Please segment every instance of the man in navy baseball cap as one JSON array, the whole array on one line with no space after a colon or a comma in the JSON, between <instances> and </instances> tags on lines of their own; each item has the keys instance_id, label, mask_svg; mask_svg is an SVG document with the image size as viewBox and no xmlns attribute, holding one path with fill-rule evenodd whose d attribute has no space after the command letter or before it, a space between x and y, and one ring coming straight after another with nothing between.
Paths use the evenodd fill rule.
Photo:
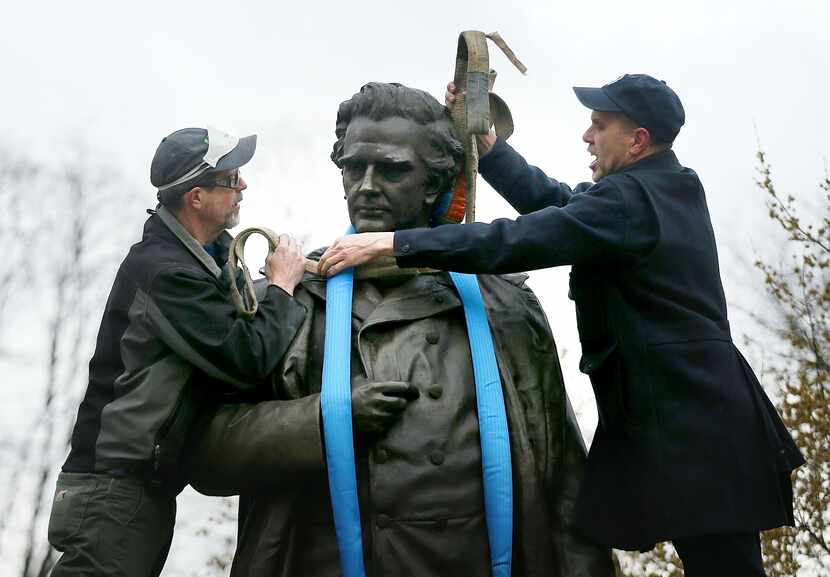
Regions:
<instances>
[{"instance_id":1,"label":"man in navy baseball cap","mask_svg":"<svg viewBox=\"0 0 830 577\"><path fill-rule=\"evenodd\" d=\"M626 74L615 81L599 88L591 87L574 87L574 92L581 103L592 110L591 125L583 136L583 141L589 144L588 152L595 157L590 166L594 182L652 154L669 149L685 121L685 112L678 96L665 82L644 74Z\"/></svg>"},{"instance_id":2,"label":"man in navy baseball cap","mask_svg":"<svg viewBox=\"0 0 830 577\"><path fill-rule=\"evenodd\" d=\"M615 112L622 113L639 125L649 130L653 142L668 144L672 142L685 122L685 113L679 97L665 82L644 74L627 74L601 88L585 87L574 87L574 92L581 103L591 110L603 112Z\"/></svg>"},{"instance_id":3,"label":"man in navy baseball cap","mask_svg":"<svg viewBox=\"0 0 830 577\"><path fill-rule=\"evenodd\" d=\"M509 273L571 264L569 295L575 302L582 355L579 367L592 381L599 417L576 510L576 526L595 542L622 549L647 550L657 542L672 541L681 559L686 577L731 575L764 576L758 531L794 524L790 473L805 461L750 368L732 341L713 231L702 183L694 171L681 165L671 146L686 118L680 99L666 83L644 74L631 74L598 88L574 88L578 100L591 110L591 123L582 137L594 159L590 164L593 181L571 187L544 174L494 133L479 138L480 173L521 215L516 219L351 235L335 241L320 259L320 270L330 275L383 256L395 256L400 267L422 267L481 274ZM450 84L446 98L448 106L455 101L455 87Z\"/></svg>"}]
</instances>

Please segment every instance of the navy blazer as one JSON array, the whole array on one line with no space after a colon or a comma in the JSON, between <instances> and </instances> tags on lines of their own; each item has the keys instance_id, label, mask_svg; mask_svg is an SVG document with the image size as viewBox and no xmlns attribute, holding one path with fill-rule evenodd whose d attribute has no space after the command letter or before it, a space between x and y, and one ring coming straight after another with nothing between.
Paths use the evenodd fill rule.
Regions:
<instances>
[{"instance_id":1,"label":"navy blazer","mask_svg":"<svg viewBox=\"0 0 830 577\"><path fill-rule=\"evenodd\" d=\"M579 368L591 377L600 417L578 506L578 524L593 539L619 548L645 549L659 541L698 535L756 531L793 523L790 472L804 460L747 363L732 342L719 270L716 245L702 184L694 171L680 165L671 149L657 153L597 181L572 187L548 177L500 140L480 162L481 175L521 214L517 219L399 231L395 235L395 252L399 266L423 266L473 273L502 273L572 264L570 295L576 305L577 321L583 353Z\"/></svg>"}]
</instances>

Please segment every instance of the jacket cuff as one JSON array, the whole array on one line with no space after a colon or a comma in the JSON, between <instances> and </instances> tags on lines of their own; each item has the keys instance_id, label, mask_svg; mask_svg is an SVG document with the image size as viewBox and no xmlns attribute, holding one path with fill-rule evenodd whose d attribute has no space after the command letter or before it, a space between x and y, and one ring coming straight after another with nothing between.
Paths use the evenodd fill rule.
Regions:
<instances>
[{"instance_id":1,"label":"jacket cuff","mask_svg":"<svg viewBox=\"0 0 830 577\"><path fill-rule=\"evenodd\" d=\"M301 303L291 295L277 285L269 284L266 290L265 296L259 302L260 305L264 303L272 303L278 307L286 307L286 311L296 311L301 313L305 316L307 309L305 305Z\"/></svg>"},{"instance_id":2,"label":"jacket cuff","mask_svg":"<svg viewBox=\"0 0 830 577\"><path fill-rule=\"evenodd\" d=\"M405 268L411 266L412 257L418 253L418 244L423 234L430 229L425 228L417 228L413 229L407 229L395 231L393 239L393 250L397 265Z\"/></svg>"}]
</instances>

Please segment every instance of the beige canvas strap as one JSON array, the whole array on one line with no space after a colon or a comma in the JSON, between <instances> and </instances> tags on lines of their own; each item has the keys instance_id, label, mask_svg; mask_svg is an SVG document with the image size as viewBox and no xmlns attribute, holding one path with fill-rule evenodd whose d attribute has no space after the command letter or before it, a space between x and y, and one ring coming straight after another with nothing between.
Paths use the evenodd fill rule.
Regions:
<instances>
[{"instance_id":1,"label":"beige canvas strap","mask_svg":"<svg viewBox=\"0 0 830 577\"><path fill-rule=\"evenodd\" d=\"M465 220L472 223L475 219L475 193L479 159L476 136L486 134L492 126L499 137L506 139L513 133L512 115L505 102L499 97L491 92L497 73L489 67L488 39L495 43L510 61L525 75L527 69L518 59L497 31L488 34L478 31L465 31L459 35L455 69L454 83L456 87L455 101L451 113L454 123L461 134L465 149L465 175L467 186L466 211Z\"/></svg>"},{"instance_id":2,"label":"beige canvas strap","mask_svg":"<svg viewBox=\"0 0 830 577\"><path fill-rule=\"evenodd\" d=\"M250 272L244 260L244 247L249 237L255 234L262 236L267 240L269 247L269 254L277 249L280 242L279 236L271 229L264 227L251 227L243 230L232 239L229 249L228 263L229 275L229 285L231 300L240 314L251 319L257 312L258 304ZM238 264L242 268L244 283L242 294L238 287L234 276ZM308 264L314 262L307 259L306 270L311 270ZM316 271L316 263L313 267Z\"/></svg>"}]
</instances>

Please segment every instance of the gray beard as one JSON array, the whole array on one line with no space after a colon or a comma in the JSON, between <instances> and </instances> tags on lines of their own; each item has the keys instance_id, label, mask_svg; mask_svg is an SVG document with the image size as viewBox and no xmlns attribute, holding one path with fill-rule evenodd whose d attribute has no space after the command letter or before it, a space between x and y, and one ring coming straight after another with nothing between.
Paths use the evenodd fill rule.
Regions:
<instances>
[{"instance_id":1,"label":"gray beard","mask_svg":"<svg viewBox=\"0 0 830 577\"><path fill-rule=\"evenodd\" d=\"M240 221L240 217L239 213L235 213L230 215L225 222L225 228L230 229L238 225Z\"/></svg>"}]
</instances>

